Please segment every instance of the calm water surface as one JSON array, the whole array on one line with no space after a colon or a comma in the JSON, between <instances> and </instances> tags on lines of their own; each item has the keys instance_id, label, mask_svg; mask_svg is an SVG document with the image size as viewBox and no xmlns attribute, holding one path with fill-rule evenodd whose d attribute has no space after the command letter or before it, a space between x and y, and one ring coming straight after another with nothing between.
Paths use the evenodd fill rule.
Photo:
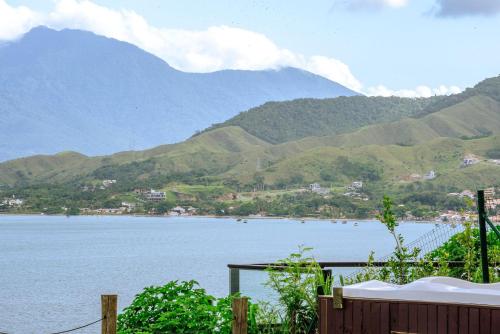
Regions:
<instances>
[{"instance_id":1,"label":"calm water surface","mask_svg":"<svg viewBox=\"0 0 500 334\"><path fill-rule=\"evenodd\" d=\"M379 255L385 255L393 250L393 241L384 226L377 222L361 222L356 227L352 221L347 224L333 224L328 221L309 221L303 224L298 221L282 219L253 219L244 224L230 218L153 217L84 217L0 216L0 332L5 331L11 334L41 334L58 331L98 319L100 315L100 295L106 293L118 293L120 309L127 306L135 295L146 286L161 284L174 279L185 280L196 279L210 294L225 296L228 290L228 263L245 263L270 262L285 257L300 245L314 247L313 253L318 260L329 261L356 260L365 261L371 249ZM242 272L241 292L256 298L262 297L264 274ZM410 242L433 228L432 224L404 223L397 228ZM100 327L96 326L74 333L99 333Z\"/></svg>"}]
</instances>

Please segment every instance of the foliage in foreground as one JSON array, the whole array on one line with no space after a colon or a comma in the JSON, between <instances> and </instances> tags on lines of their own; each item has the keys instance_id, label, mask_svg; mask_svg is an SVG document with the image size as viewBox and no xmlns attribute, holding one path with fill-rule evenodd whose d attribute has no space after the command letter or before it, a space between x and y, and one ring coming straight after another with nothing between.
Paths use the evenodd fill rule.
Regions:
<instances>
[{"instance_id":1,"label":"foliage in foreground","mask_svg":"<svg viewBox=\"0 0 500 334\"><path fill-rule=\"evenodd\" d=\"M125 309L123 313L119 315L118 324L120 334L131 334L190 333L218 333L225 334L231 332L232 311L231 307L232 297L218 298L211 296L194 281L182 282L172 281L163 286L146 288L143 292L137 295L130 306Z\"/></svg>"},{"instance_id":2,"label":"foliage in foreground","mask_svg":"<svg viewBox=\"0 0 500 334\"><path fill-rule=\"evenodd\" d=\"M145 289L119 317L119 334L195 333L212 333L229 334L231 330L232 313L231 302L235 296L224 298L216 298L207 294L195 281L185 282L172 281L161 287L150 287ZM321 289L327 293L332 289L333 277L324 278L322 269L313 257L306 255L312 249L300 247L299 251L277 262L283 268L271 267L267 270L269 277L266 285L276 292L278 297L277 304L265 303L249 304L249 333L282 334L307 334L316 332L318 315L317 294ZM378 218L385 225L395 241L395 250L386 267L376 268L370 265L374 260L374 252L369 255L369 265L353 277L341 278L341 284L350 284L375 279L398 284L406 284L423 277L434 276L448 276L476 282L481 282L479 230L467 222L463 232L457 234L436 250L422 257L419 248L410 249L406 246L404 238L396 232L396 218L392 208L392 201L386 196L383 201L383 209ZM488 246L490 265L490 282L500 282L500 241L491 231L488 235ZM464 268L450 268L447 261L464 261ZM413 261L417 265L408 265Z\"/></svg>"},{"instance_id":3,"label":"foliage in foreground","mask_svg":"<svg viewBox=\"0 0 500 334\"><path fill-rule=\"evenodd\" d=\"M448 276L479 283L482 282L482 274L480 264L480 241L478 228L474 228L472 222L466 222L464 231L456 234L441 246L428 254L421 256L421 250L417 248L410 249L404 245L404 238L395 232L396 220L392 210L392 202L388 197L384 197L382 213L377 217L394 237L396 246L393 255L389 258L387 266L379 269L369 265L354 276L347 278L341 278L342 284L351 284L374 279L399 284L406 284L423 277L434 276ZM491 230L487 235L490 282L500 282L500 241ZM464 267L452 268L447 264L451 261L457 261L464 262ZM368 264L374 261L373 251L369 257ZM408 262L415 262L417 265L409 265Z\"/></svg>"},{"instance_id":4,"label":"foliage in foreground","mask_svg":"<svg viewBox=\"0 0 500 334\"><path fill-rule=\"evenodd\" d=\"M449 261L464 261L464 267L456 268L444 268L445 275L462 279L474 282L482 282L482 275L480 261L480 243L479 228L473 228L469 222L465 227L464 231L455 235L440 247L429 254L428 259L437 260L445 264ZM500 282L500 241L492 230L487 235L488 253L490 282Z\"/></svg>"},{"instance_id":5,"label":"foliage in foreground","mask_svg":"<svg viewBox=\"0 0 500 334\"><path fill-rule=\"evenodd\" d=\"M325 277L321 268L314 258L305 254L312 249L300 247L298 253L293 253L288 257L278 262L278 264L285 267L282 271L274 268L268 268L269 277L266 285L274 290L278 295L278 305L274 306L269 304L259 308L258 316L261 323L271 322L280 325L268 330L264 333L288 333L299 334L314 333L317 325L318 314L317 295L318 287L324 291L330 291L334 280L331 276Z\"/></svg>"}]
</instances>

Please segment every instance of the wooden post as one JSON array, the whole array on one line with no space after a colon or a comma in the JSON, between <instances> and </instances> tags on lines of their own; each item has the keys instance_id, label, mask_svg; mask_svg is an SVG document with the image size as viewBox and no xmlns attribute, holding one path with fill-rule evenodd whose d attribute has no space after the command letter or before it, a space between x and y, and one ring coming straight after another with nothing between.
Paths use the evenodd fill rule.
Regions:
<instances>
[{"instance_id":1,"label":"wooden post","mask_svg":"<svg viewBox=\"0 0 500 334\"><path fill-rule=\"evenodd\" d=\"M102 319L103 317L102 323L102 327L101 334L117 334L117 295L101 295Z\"/></svg>"},{"instance_id":2,"label":"wooden post","mask_svg":"<svg viewBox=\"0 0 500 334\"><path fill-rule=\"evenodd\" d=\"M334 287L333 290L333 305L334 309L342 309L343 307L343 288L341 287Z\"/></svg>"},{"instance_id":3,"label":"wooden post","mask_svg":"<svg viewBox=\"0 0 500 334\"><path fill-rule=\"evenodd\" d=\"M248 298L243 297L241 298L235 298L232 303L233 318L232 327L232 334L248 334L248 325L247 321L248 317Z\"/></svg>"}]
</instances>

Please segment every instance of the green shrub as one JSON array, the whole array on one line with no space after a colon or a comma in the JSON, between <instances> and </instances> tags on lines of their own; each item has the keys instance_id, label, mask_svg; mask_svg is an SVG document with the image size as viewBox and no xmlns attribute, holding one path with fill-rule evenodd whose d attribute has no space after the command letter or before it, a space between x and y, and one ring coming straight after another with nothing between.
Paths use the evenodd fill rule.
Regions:
<instances>
[{"instance_id":1,"label":"green shrub","mask_svg":"<svg viewBox=\"0 0 500 334\"><path fill-rule=\"evenodd\" d=\"M183 282L172 281L163 286L145 288L143 292L137 295L133 301L118 318L118 333L123 334L155 334L174 333L178 334L187 333L230 333L232 320L231 297L217 299L209 294L194 281Z\"/></svg>"},{"instance_id":2,"label":"green shrub","mask_svg":"<svg viewBox=\"0 0 500 334\"><path fill-rule=\"evenodd\" d=\"M327 292L331 291L333 279L332 277L325 279L321 268L313 257L307 256L304 254L312 249L300 247L298 253L293 253L285 259L278 261L278 264L285 266L284 270L268 268L269 278L266 285L273 289L278 295L278 305L274 306L267 304L260 304L258 314L260 329L265 328L265 333L285 333L300 334L315 333L318 315L317 294L317 290L320 285L322 289ZM279 324L279 326L270 326L274 324Z\"/></svg>"},{"instance_id":3,"label":"green shrub","mask_svg":"<svg viewBox=\"0 0 500 334\"><path fill-rule=\"evenodd\" d=\"M455 235L440 247L429 254L430 259L438 261L464 261L464 268L449 268L449 276L475 282L482 282L482 274L480 266L480 245L479 228L473 228L469 222L465 226L465 230ZM487 234L488 256L490 271L490 281L495 282L500 281L500 276L498 270L500 263L500 241L492 230Z\"/></svg>"},{"instance_id":4,"label":"green shrub","mask_svg":"<svg viewBox=\"0 0 500 334\"><path fill-rule=\"evenodd\" d=\"M409 249L404 246L404 238L395 232L396 219L392 209L392 202L390 198L384 196L382 213L377 218L387 227L389 232L394 238L396 247L394 252L387 262L386 267L376 268L371 265L374 261L374 253L369 254L368 266L364 268L353 276L345 278L341 276L341 284L352 284L374 279L399 284L405 284L420 278L430 276L444 276L453 277L474 282L482 282L482 274L480 266L480 246L479 229L473 228L471 222L466 222L464 231L456 234L441 246L421 258L419 248ZM490 282L500 282L500 240L491 230L487 236ZM451 261L465 262L463 267L452 268L447 264ZM409 266L408 262L416 262L416 265ZM437 265L432 264L437 261Z\"/></svg>"},{"instance_id":5,"label":"green shrub","mask_svg":"<svg viewBox=\"0 0 500 334\"><path fill-rule=\"evenodd\" d=\"M486 156L491 159L500 159L500 148L494 148L492 149L491 149L486 152Z\"/></svg>"}]
</instances>

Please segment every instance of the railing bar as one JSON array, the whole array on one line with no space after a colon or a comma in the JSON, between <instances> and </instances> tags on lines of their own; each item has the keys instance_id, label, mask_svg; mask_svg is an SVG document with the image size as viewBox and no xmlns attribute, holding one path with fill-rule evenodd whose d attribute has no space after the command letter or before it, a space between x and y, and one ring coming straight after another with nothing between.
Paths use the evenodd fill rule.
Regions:
<instances>
[{"instance_id":1,"label":"railing bar","mask_svg":"<svg viewBox=\"0 0 500 334\"><path fill-rule=\"evenodd\" d=\"M385 261L375 261L370 263L361 261L354 261L352 262L318 262L318 265L322 268L345 268L364 267L368 266L377 267L381 267L385 266L389 263ZM287 268L289 266L285 264L272 263L270 264L227 264L228 268L233 269L260 270L274 269L278 270ZM451 268L461 267L464 265L464 261L451 261L447 263ZM411 266L420 264L420 261L410 261L406 263ZM431 263L436 266L440 264L439 262L435 261ZM303 264L304 268L309 264Z\"/></svg>"}]
</instances>

